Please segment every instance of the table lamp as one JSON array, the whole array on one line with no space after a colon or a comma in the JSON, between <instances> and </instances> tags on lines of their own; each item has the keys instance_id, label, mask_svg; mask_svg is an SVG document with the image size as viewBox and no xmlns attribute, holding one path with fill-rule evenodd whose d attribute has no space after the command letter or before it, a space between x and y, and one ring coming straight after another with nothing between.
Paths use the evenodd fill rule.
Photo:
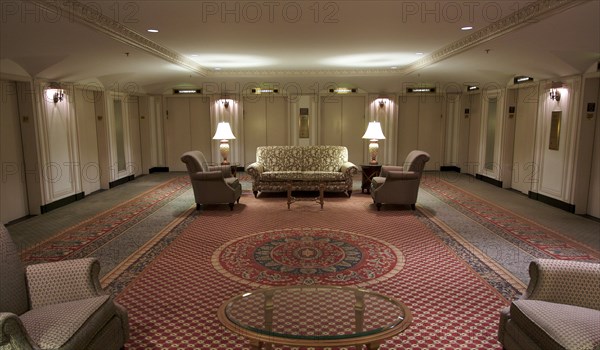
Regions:
<instances>
[{"instance_id":1,"label":"table lamp","mask_svg":"<svg viewBox=\"0 0 600 350\"><path fill-rule=\"evenodd\" d=\"M385 137L382 131L380 123L373 121L374 122L369 122L368 127L365 133L362 138L365 139L369 139L370 141L368 149L369 149L369 153L371 157L370 164L374 165L378 164L377 159L377 155L379 147L378 140L385 139Z\"/></svg>"},{"instance_id":2,"label":"table lamp","mask_svg":"<svg viewBox=\"0 0 600 350\"><path fill-rule=\"evenodd\" d=\"M230 148L229 144L229 140L236 138L232 132L229 122L221 122L217 125L217 129L212 139L220 140L220 153L223 159L220 165L228 165L230 164L227 159L229 155Z\"/></svg>"}]
</instances>

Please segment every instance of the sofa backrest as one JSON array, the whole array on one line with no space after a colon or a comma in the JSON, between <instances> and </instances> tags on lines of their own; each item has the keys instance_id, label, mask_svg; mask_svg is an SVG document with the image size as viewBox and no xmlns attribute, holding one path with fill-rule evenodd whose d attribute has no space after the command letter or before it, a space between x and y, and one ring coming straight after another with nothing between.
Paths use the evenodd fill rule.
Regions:
<instances>
[{"instance_id":1,"label":"sofa backrest","mask_svg":"<svg viewBox=\"0 0 600 350\"><path fill-rule=\"evenodd\" d=\"M342 165L348 161L348 152L346 146L257 146L256 161L264 166L265 171L339 171Z\"/></svg>"}]
</instances>

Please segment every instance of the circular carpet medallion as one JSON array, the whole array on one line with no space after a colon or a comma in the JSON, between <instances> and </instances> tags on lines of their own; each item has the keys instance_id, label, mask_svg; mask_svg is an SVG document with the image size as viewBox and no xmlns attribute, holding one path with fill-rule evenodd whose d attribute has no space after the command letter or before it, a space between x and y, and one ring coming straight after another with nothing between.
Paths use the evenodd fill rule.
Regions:
<instances>
[{"instance_id":1,"label":"circular carpet medallion","mask_svg":"<svg viewBox=\"0 0 600 350\"><path fill-rule=\"evenodd\" d=\"M306 284L337 285L366 285L387 279L399 272L404 264L404 258L400 250L390 244L371 237L350 232L328 229L282 229L258 233L228 242L213 252L212 264L221 273L237 281L255 286L272 286Z\"/></svg>"}]
</instances>

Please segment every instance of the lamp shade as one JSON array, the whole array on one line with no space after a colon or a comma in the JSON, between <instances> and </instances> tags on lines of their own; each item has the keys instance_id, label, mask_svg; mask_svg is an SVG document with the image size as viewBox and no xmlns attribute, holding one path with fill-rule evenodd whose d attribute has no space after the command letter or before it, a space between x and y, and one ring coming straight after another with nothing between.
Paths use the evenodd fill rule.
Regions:
<instances>
[{"instance_id":1,"label":"lamp shade","mask_svg":"<svg viewBox=\"0 0 600 350\"><path fill-rule=\"evenodd\" d=\"M232 132L230 125L228 122L221 122L217 125L217 129L214 136L213 135L213 139L218 140L225 140L236 139L236 138Z\"/></svg>"},{"instance_id":2,"label":"lamp shade","mask_svg":"<svg viewBox=\"0 0 600 350\"><path fill-rule=\"evenodd\" d=\"M378 122L372 121L374 122L369 122L368 127L365 133L362 138L364 139L375 140L385 139L385 137L382 131L380 123Z\"/></svg>"}]
</instances>

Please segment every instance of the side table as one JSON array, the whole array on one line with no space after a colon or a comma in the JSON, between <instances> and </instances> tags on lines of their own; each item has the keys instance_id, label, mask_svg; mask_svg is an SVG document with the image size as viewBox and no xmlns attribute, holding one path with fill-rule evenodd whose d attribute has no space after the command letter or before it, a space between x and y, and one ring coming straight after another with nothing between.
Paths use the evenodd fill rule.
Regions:
<instances>
[{"instance_id":1,"label":"side table","mask_svg":"<svg viewBox=\"0 0 600 350\"><path fill-rule=\"evenodd\" d=\"M367 164L365 165L361 165L362 173L362 182L361 191L363 194L366 189L368 194L370 191L371 181L373 177L379 176L381 169L382 165L376 164L377 165Z\"/></svg>"}]
</instances>

